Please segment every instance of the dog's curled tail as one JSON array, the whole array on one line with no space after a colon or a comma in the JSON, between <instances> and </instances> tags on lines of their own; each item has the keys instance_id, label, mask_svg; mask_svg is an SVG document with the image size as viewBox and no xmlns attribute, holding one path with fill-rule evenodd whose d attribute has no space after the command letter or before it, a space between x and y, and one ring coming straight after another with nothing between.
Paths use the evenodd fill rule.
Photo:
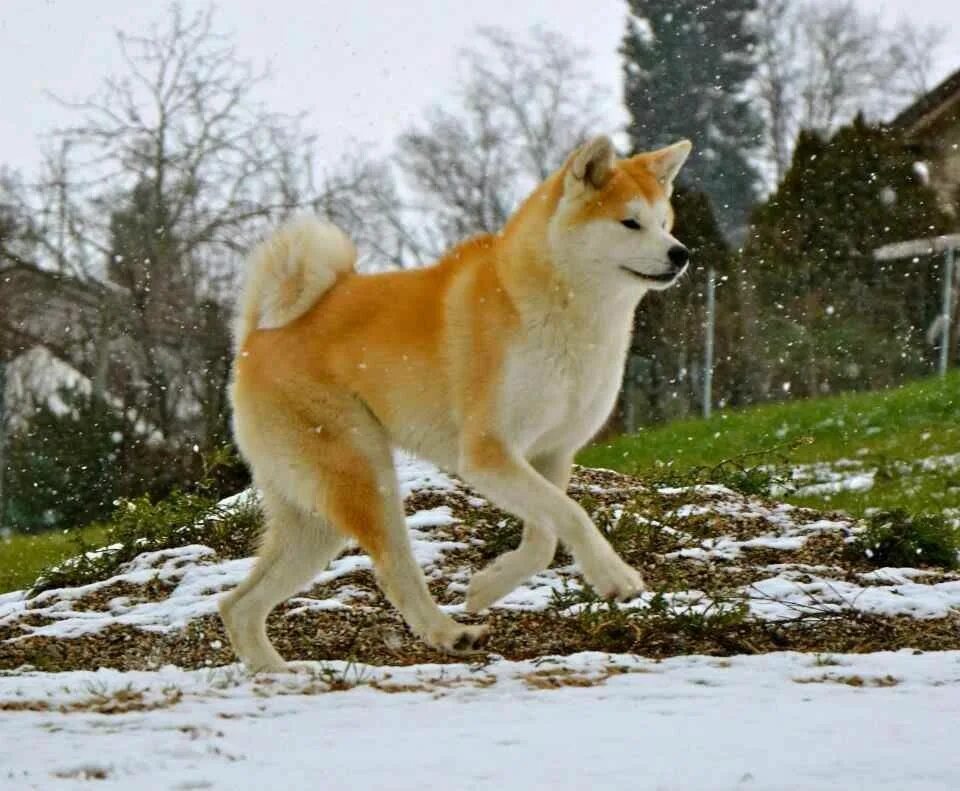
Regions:
<instances>
[{"instance_id":1,"label":"dog's curled tail","mask_svg":"<svg viewBox=\"0 0 960 791\"><path fill-rule=\"evenodd\" d=\"M358 255L353 243L339 228L312 215L306 215L289 220L251 251L233 334L237 349L255 329L275 329L290 323L307 312L321 295L333 285L338 275L353 269Z\"/></svg>"}]
</instances>

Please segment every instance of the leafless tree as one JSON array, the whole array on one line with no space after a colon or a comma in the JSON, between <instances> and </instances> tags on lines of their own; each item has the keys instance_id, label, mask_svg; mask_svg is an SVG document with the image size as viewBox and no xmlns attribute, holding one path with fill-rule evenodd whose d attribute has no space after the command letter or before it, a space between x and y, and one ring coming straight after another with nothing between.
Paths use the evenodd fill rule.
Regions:
<instances>
[{"instance_id":1,"label":"leafless tree","mask_svg":"<svg viewBox=\"0 0 960 791\"><path fill-rule=\"evenodd\" d=\"M859 14L852 0L835 3L806 5L798 24L803 37L800 66L803 79L800 86L798 123L801 127L825 132L851 117L860 109L872 115L879 98L877 94L878 81L890 77L888 64L883 62L884 48L878 18Z\"/></svg>"},{"instance_id":2,"label":"leafless tree","mask_svg":"<svg viewBox=\"0 0 960 791\"><path fill-rule=\"evenodd\" d=\"M790 18L791 10L790 0L765 0L759 4L756 16L757 50L756 93L765 116L769 159L772 165L774 183L779 183L788 168L795 121L794 92L799 79L799 31Z\"/></svg>"},{"instance_id":3,"label":"leafless tree","mask_svg":"<svg viewBox=\"0 0 960 791\"><path fill-rule=\"evenodd\" d=\"M420 217L419 254L430 257L468 234L498 230L519 201L531 187L557 168L575 145L597 129L601 94L584 68L586 53L558 34L535 28L527 41L515 38L501 29L486 28L477 32L478 44L463 52L464 76L460 96L462 107L453 112L436 108L429 112L424 127L408 130L399 140L397 163L409 195L407 203Z\"/></svg>"},{"instance_id":4,"label":"leafless tree","mask_svg":"<svg viewBox=\"0 0 960 791\"><path fill-rule=\"evenodd\" d=\"M119 284L128 294L126 323L136 360L116 360L116 368L135 370L124 378L133 383L140 381L151 419L165 436L175 435L179 424L208 434L213 427L196 425L198 405L190 406L187 394L213 379L221 390L227 373L225 361L211 371L209 347L226 350L226 310L211 318L233 276L235 261L268 221L309 201L313 195L310 138L301 132L300 119L268 112L256 100L256 91L267 75L237 56L229 42L215 32L213 10L187 15L175 4L164 24L139 37L117 33L125 72L107 79L98 95L79 103L62 102L80 116L81 121L58 132L43 194L47 196L40 239L58 267Z\"/></svg>"},{"instance_id":5,"label":"leafless tree","mask_svg":"<svg viewBox=\"0 0 960 791\"><path fill-rule=\"evenodd\" d=\"M833 0L829 2L794 2L790 0L761 0L755 19L758 41L756 52L757 68L754 90L767 121L767 157L773 184L781 179L790 163L792 146L800 129L812 129L828 134L860 112L872 119L885 119L929 87L931 73L943 32L902 19L895 27L885 27L877 14L862 10L851 0Z\"/></svg>"},{"instance_id":6,"label":"leafless tree","mask_svg":"<svg viewBox=\"0 0 960 791\"><path fill-rule=\"evenodd\" d=\"M362 152L355 150L341 157L336 169L324 175L321 181L323 188L310 203L315 211L346 230L359 249L359 268L363 270L379 270L430 263L416 226L420 217L401 197L390 162L371 159Z\"/></svg>"},{"instance_id":7,"label":"leafless tree","mask_svg":"<svg viewBox=\"0 0 960 791\"><path fill-rule=\"evenodd\" d=\"M32 219L27 234L31 247L0 243L2 258L90 282L109 283L123 296L97 317L102 330L127 329L122 343L95 344L116 387L141 408L164 436L213 440L224 430L223 394L227 376L229 312L239 261L255 239L281 216L309 206L344 224L366 251L390 259L402 256L394 229L366 205L386 199L392 186L387 170L357 159L339 163L321 179L312 137L304 132L304 117L269 112L258 100L258 92L269 75L238 56L228 39L217 33L213 9L191 14L174 4L162 23L143 35L116 34L124 71L105 80L99 93L81 102L58 101L78 116L78 122L56 132L39 183L12 188L11 213Z\"/></svg>"},{"instance_id":8,"label":"leafless tree","mask_svg":"<svg viewBox=\"0 0 960 791\"><path fill-rule=\"evenodd\" d=\"M926 93L931 89L935 63L947 37L947 29L933 26L920 27L904 17L893 30L894 38L892 48L895 58L900 65L898 84L907 99L915 98Z\"/></svg>"},{"instance_id":9,"label":"leafless tree","mask_svg":"<svg viewBox=\"0 0 960 791\"><path fill-rule=\"evenodd\" d=\"M73 204L67 211L70 221L81 220L79 230L86 243L105 257L111 256L109 219L111 211L138 186L146 189L154 211L164 211L162 232L174 239L171 255L184 267L203 268L207 277L219 272L223 257L243 251L266 220L303 204L312 194L310 138L301 132L301 118L268 112L256 100L256 91L268 76L237 56L229 42L215 32L212 9L187 17L179 5L173 5L165 25L144 36L117 34L125 68L123 76L107 78L99 95L78 103L62 102L82 116L79 123L56 133L59 160L50 169Z\"/></svg>"},{"instance_id":10,"label":"leafless tree","mask_svg":"<svg viewBox=\"0 0 960 791\"><path fill-rule=\"evenodd\" d=\"M498 125L509 137L507 143L517 148L522 160L522 169L536 181L540 182L561 165L568 153L587 136L595 133L600 116L598 102L600 91L582 65L589 61L589 53L557 33L539 28L532 29L530 42L519 41L496 27L479 31L480 46L466 51L466 61L469 71L465 92L468 101L479 107L486 107L498 121Z\"/></svg>"}]
</instances>

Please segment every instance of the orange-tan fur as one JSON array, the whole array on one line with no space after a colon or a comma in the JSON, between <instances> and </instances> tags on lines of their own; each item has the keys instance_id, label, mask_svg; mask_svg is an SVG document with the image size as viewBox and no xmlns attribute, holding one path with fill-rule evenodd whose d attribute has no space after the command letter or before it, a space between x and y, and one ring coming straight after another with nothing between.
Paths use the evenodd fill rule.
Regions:
<instances>
[{"instance_id":1,"label":"orange-tan fur","mask_svg":"<svg viewBox=\"0 0 960 791\"><path fill-rule=\"evenodd\" d=\"M599 429L613 405L622 375L634 306L647 289L665 287L679 270L666 257L679 246L671 235L670 184L690 150L685 141L653 153L617 161L608 138L597 138L579 149L523 203L499 234L479 236L459 244L431 268L371 275L353 272L354 248L338 230L309 218L292 221L254 252L239 312L232 396L236 439L264 496L268 524L261 555L250 577L220 603L235 651L254 669L281 669L284 663L265 636L264 621L271 608L303 586L353 538L371 556L384 592L419 636L446 650L470 649L484 636L485 627L461 625L436 608L410 550L390 451L400 445L459 475L491 501L525 520L522 545L473 577L467 599L468 611L482 610L550 562L558 539L568 544L588 580L601 595L627 599L643 589L639 574L620 560L580 507L564 494L574 453ZM626 231L620 221L640 217L643 230Z\"/></svg>"}]
</instances>

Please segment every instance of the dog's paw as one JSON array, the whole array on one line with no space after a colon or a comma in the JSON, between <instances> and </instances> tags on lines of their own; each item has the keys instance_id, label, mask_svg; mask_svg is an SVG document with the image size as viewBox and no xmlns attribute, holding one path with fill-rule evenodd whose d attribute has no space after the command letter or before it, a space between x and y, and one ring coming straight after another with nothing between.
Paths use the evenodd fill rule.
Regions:
<instances>
[{"instance_id":1,"label":"dog's paw","mask_svg":"<svg viewBox=\"0 0 960 791\"><path fill-rule=\"evenodd\" d=\"M465 625L453 621L450 626L426 636L426 641L433 647L443 652L460 655L466 655L482 653L482 647L489 634L489 628L485 625Z\"/></svg>"},{"instance_id":2,"label":"dog's paw","mask_svg":"<svg viewBox=\"0 0 960 791\"><path fill-rule=\"evenodd\" d=\"M277 661L266 659L262 659L257 661L245 661L244 663L248 671L252 675L256 675L265 674L269 675L276 674L287 674L291 673L302 672L302 669L297 667L294 663L289 663L282 660Z\"/></svg>"},{"instance_id":3,"label":"dog's paw","mask_svg":"<svg viewBox=\"0 0 960 791\"><path fill-rule=\"evenodd\" d=\"M600 598L616 600L620 602L629 600L634 598L646 590L646 587L642 575L635 569L618 559L618 562L587 581Z\"/></svg>"}]
</instances>

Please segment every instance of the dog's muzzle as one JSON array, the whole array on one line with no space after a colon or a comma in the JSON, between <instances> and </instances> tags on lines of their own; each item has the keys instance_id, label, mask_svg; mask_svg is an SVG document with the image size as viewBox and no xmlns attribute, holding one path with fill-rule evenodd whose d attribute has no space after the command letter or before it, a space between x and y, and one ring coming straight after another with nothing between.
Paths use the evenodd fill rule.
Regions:
<instances>
[{"instance_id":1,"label":"dog's muzzle","mask_svg":"<svg viewBox=\"0 0 960 791\"><path fill-rule=\"evenodd\" d=\"M641 279L653 282L667 284L671 283L683 273L689 263L689 251L684 245L675 245L666 252L671 267L670 271L656 275L640 272L625 266L619 267L624 271L629 273Z\"/></svg>"}]
</instances>

